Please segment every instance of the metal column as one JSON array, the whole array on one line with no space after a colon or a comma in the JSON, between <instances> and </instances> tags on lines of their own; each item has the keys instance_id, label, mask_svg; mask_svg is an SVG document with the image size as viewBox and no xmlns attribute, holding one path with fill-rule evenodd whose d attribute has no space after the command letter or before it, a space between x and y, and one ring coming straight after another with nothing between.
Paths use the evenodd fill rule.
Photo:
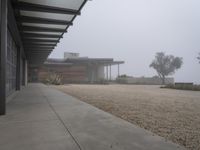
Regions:
<instances>
[{"instance_id":1,"label":"metal column","mask_svg":"<svg viewBox=\"0 0 200 150\"><path fill-rule=\"evenodd\" d=\"M111 80L111 65L109 66L110 68L110 82Z\"/></svg>"},{"instance_id":2,"label":"metal column","mask_svg":"<svg viewBox=\"0 0 200 150\"><path fill-rule=\"evenodd\" d=\"M108 66L106 66L106 73L107 75L106 76L108 82Z\"/></svg>"},{"instance_id":3,"label":"metal column","mask_svg":"<svg viewBox=\"0 0 200 150\"><path fill-rule=\"evenodd\" d=\"M17 62L16 77L16 90L20 90L21 84L21 51L19 46L17 49Z\"/></svg>"},{"instance_id":4,"label":"metal column","mask_svg":"<svg viewBox=\"0 0 200 150\"><path fill-rule=\"evenodd\" d=\"M120 75L120 64L118 64L118 78Z\"/></svg>"},{"instance_id":5,"label":"metal column","mask_svg":"<svg viewBox=\"0 0 200 150\"><path fill-rule=\"evenodd\" d=\"M7 0L1 0L0 3L0 115L4 115L6 112L6 62L7 44Z\"/></svg>"},{"instance_id":6,"label":"metal column","mask_svg":"<svg viewBox=\"0 0 200 150\"><path fill-rule=\"evenodd\" d=\"M26 64L24 63L26 63L25 59L23 59L22 64L22 85L25 86L26 85L25 80L25 74L26 76L25 70Z\"/></svg>"}]
</instances>

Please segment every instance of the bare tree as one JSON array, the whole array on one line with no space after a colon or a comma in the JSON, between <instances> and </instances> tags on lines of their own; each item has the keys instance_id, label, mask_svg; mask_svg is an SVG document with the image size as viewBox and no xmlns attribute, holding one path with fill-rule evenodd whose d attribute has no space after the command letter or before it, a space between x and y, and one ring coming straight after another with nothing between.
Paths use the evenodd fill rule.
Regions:
<instances>
[{"instance_id":1,"label":"bare tree","mask_svg":"<svg viewBox=\"0 0 200 150\"><path fill-rule=\"evenodd\" d=\"M200 52L199 55L197 58L199 61L200 64Z\"/></svg>"},{"instance_id":2,"label":"bare tree","mask_svg":"<svg viewBox=\"0 0 200 150\"><path fill-rule=\"evenodd\" d=\"M178 57L174 57L173 55L165 55L165 53L161 52L157 52L159 53L156 53L155 59L153 61L150 65L150 67L154 68L157 72L159 76L162 81L162 84L165 84L165 80L166 76L174 74L177 69L181 68L183 62L182 58Z\"/></svg>"}]
</instances>

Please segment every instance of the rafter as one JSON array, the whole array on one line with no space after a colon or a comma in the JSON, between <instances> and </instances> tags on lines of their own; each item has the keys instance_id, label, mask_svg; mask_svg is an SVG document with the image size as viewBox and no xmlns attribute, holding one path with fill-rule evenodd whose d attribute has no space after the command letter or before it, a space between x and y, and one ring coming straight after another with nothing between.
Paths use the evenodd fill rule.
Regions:
<instances>
[{"instance_id":1,"label":"rafter","mask_svg":"<svg viewBox=\"0 0 200 150\"><path fill-rule=\"evenodd\" d=\"M38 51L34 52L24 52L27 54L40 54L40 55L44 54L48 54L52 51Z\"/></svg>"},{"instance_id":2,"label":"rafter","mask_svg":"<svg viewBox=\"0 0 200 150\"><path fill-rule=\"evenodd\" d=\"M24 46L24 49L37 49L35 50L40 49L54 49L54 47L48 47L34 46Z\"/></svg>"},{"instance_id":3,"label":"rafter","mask_svg":"<svg viewBox=\"0 0 200 150\"><path fill-rule=\"evenodd\" d=\"M53 48L25 48L25 51L49 51L53 50Z\"/></svg>"},{"instance_id":4,"label":"rafter","mask_svg":"<svg viewBox=\"0 0 200 150\"><path fill-rule=\"evenodd\" d=\"M28 39L24 38L23 41L23 42L27 43L25 42L48 42L46 43L53 42L58 43L60 41L58 40L43 39Z\"/></svg>"},{"instance_id":5,"label":"rafter","mask_svg":"<svg viewBox=\"0 0 200 150\"><path fill-rule=\"evenodd\" d=\"M22 33L22 35L24 38L29 37L39 37L46 38L44 37L49 38L60 38L61 36L62 35L49 34L35 33Z\"/></svg>"},{"instance_id":6,"label":"rafter","mask_svg":"<svg viewBox=\"0 0 200 150\"><path fill-rule=\"evenodd\" d=\"M19 17L17 17L17 21L21 23L34 23L45 24L49 24L64 25L73 25L71 21L62 20L52 19L43 18L37 17L21 16Z\"/></svg>"},{"instance_id":7,"label":"rafter","mask_svg":"<svg viewBox=\"0 0 200 150\"><path fill-rule=\"evenodd\" d=\"M40 47L45 46L43 47L48 46L46 47L50 46L55 47L57 45L55 44L48 44L34 43L25 43L23 44L25 48L26 47L37 46L39 47L42 46Z\"/></svg>"},{"instance_id":8,"label":"rafter","mask_svg":"<svg viewBox=\"0 0 200 150\"><path fill-rule=\"evenodd\" d=\"M26 45L33 45L46 44L51 44L49 45L53 44L57 45L57 42L45 42L31 41L24 41L23 39L23 44Z\"/></svg>"},{"instance_id":9,"label":"rafter","mask_svg":"<svg viewBox=\"0 0 200 150\"><path fill-rule=\"evenodd\" d=\"M65 29L53 28L41 27L27 26L22 26L21 32L26 31L34 31L49 32L60 32L61 33L66 32Z\"/></svg>"}]
</instances>

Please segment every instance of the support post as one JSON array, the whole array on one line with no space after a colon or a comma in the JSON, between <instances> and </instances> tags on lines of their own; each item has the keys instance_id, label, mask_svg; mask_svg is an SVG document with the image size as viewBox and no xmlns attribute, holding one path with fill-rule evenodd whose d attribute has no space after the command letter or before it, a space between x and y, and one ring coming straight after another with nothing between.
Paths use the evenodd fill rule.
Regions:
<instances>
[{"instance_id":1,"label":"support post","mask_svg":"<svg viewBox=\"0 0 200 150\"><path fill-rule=\"evenodd\" d=\"M25 86L26 84L26 60L24 58L23 60L22 64L23 62L22 74L23 78L22 79L22 85Z\"/></svg>"},{"instance_id":2,"label":"support post","mask_svg":"<svg viewBox=\"0 0 200 150\"><path fill-rule=\"evenodd\" d=\"M7 45L7 0L1 0L0 3L0 115L5 115L6 111L6 67Z\"/></svg>"},{"instance_id":3,"label":"support post","mask_svg":"<svg viewBox=\"0 0 200 150\"><path fill-rule=\"evenodd\" d=\"M16 76L16 90L20 90L21 84L21 50L19 46L17 49L17 61Z\"/></svg>"},{"instance_id":4,"label":"support post","mask_svg":"<svg viewBox=\"0 0 200 150\"><path fill-rule=\"evenodd\" d=\"M28 66L27 61L24 57L23 62L23 86L26 86L28 83Z\"/></svg>"},{"instance_id":5,"label":"support post","mask_svg":"<svg viewBox=\"0 0 200 150\"><path fill-rule=\"evenodd\" d=\"M120 75L120 64L118 64L118 78Z\"/></svg>"},{"instance_id":6,"label":"support post","mask_svg":"<svg viewBox=\"0 0 200 150\"><path fill-rule=\"evenodd\" d=\"M106 66L106 73L107 75L106 76L108 82L108 66Z\"/></svg>"},{"instance_id":7,"label":"support post","mask_svg":"<svg viewBox=\"0 0 200 150\"><path fill-rule=\"evenodd\" d=\"M111 65L109 66L110 68L110 82L111 80Z\"/></svg>"}]
</instances>

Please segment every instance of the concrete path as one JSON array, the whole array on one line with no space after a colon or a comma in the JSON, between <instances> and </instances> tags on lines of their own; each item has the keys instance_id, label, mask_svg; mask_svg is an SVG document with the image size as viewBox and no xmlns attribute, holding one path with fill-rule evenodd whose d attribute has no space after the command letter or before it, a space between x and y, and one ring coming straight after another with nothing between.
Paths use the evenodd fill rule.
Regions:
<instances>
[{"instance_id":1,"label":"concrete path","mask_svg":"<svg viewBox=\"0 0 200 150\"><path fill-rule=\"evenodd\" d=\"M114 116L98 109L61 92L41 84L29 84L29 86L25 88L14 97L7 105L7 116L0 116L0 150L113 150L172 150L183 149L183 148L170 142L166 142L164 139Z\"/></svg>"}]
</instances>

